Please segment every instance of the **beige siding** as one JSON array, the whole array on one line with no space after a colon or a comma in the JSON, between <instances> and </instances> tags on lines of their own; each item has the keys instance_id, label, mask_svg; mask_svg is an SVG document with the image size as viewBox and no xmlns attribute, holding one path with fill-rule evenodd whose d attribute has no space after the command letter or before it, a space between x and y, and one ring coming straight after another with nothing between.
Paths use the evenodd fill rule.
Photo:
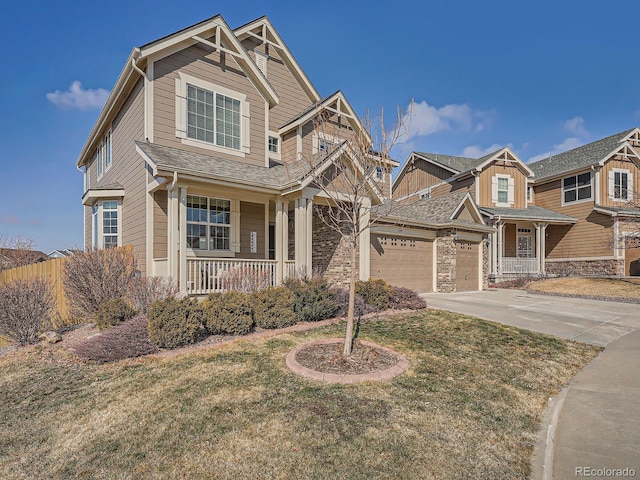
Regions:
<instances>
[{"instance_id":1,"label":"beige siding","mask_svg":"<svg viewBox=\"0 0 640 480\"><path fill-rule=\"evenodd\" d=\"M302 154L304 158L308 158L312 155L313 147L313 139L315 131L313 121L311 121L302 126Z\"/></svg>"},{"instance_id":2,"label":"beige siding","mask_svg":"<svg viewBox=\"0 0 640 480\"><path fill-rule=\"evenodd\" d=\"M615 201L609 197L609 184L608 180L610 171L617 169L629 170L633 185L633 190L638 193L640 185L638 182L640 181L639 169L632 161L622 160L622 158L609 160L603 167L600 172L600 198L598 203L604 206L619 207L624 206L625 202Z\"/></svg>"},{"instance_id":3,"label":"beige siding","mask_svg":"<svg viewBox=\"0 0 640 480\"><path fill-rule=\"evenodd\" d=\"M611 217L597 213L593 209L593 202L576 203L565 206L561 205L562 192L560 179L535 187L536 205L545 208L576 218L578 222L574 225L561 226L551 225L547 228L546 247L546 255L550 258L583 258L607 256L613 255L612 239L613 235L613 222Z\"/></svg>"},{"instance_id":4,"label":"beige siding","mask_svg":"<svg viewBox=\"0 0 640 480\"><path fill-rule=\"evenodd\" d=\"M240 202L240 253L237 258L258 259L265 259L265 208L264 204L260 204L247 202ZM251 232L257 232L257 249L256 253L251 253L250 248L250 238Z\"/></svg>"},{"instance_id":5,"label":"beige siding","mask_svg":"<svg viewBox=\"0 0 640 480\"><path fill-rule=\"evenodd\" d=\"M503 166L494 163L483 170L480 174L480 185L479 206L492 207L496 207L492 200L492 177L498 174L504 175L508 175L514 179L514 203L512 207L520 209L526 208L526 189L527 185L526 180L526 176L516 167L508 163Z\"/></svg>"},{"instance_id":6,"label":"beige siding","mask_svg":"<svg viewBox=\"0 0 640 480\"><path fill-rule=\"evenodd\" d=\"M297 132L294 130L284 135L282 141L281 157L283 162L290 161L295 161L298 159L297 150Z\"/></svg>"},{"instance_id":7,"label":"beige siding","mask_svg":"<svg viewBox=\"0 0 640 480\"><path fill-rule=\"evenodd\" d=\"M153 259L167 258L168 252L167 238L168 232L168 196L166 190L161 190L154 193L153 198L153 230L154 234L153 239Z\"/></svg>"},{"instance_id":8,"label":"beige siding","mask_svg":"<svg viewBox=\"0 0 640 480\"><path fill-rule=\"evenodd\" d=\"M84 216L84 248L87 249L92 247L92 206L83 206Z\"/></svg>"},{"instance_id":9,"label":"beige siding","mask_svg":"<svg viewBox=\"0 0 640 480\"><path fill-rule=\"evenodd\" d=\"M441 185L434 187L431 191L431 197L445 195L449 193L462 191L463 190L467 190L473 197L475 194L475 181L473 177L472 177L459 181L455 181L451 183L447 182Z\"/></svg>"},{"instance_id":10,"label":"beige siding","mask_svg":"<svg viewBox=\"0 0 640 480\"><path fill-rule=\"evenodd\" d=\"M449 171L425 161L425 160L417 158L413 165L409 165L401 176L396 182L393 191L393 197L398 198L405 197L414 194L418 191L435 185L454 175Z\"/></svg>"},{"instance_id":11,"label":"beige siding","mask_svg":"<svg viewBox=\"0 0 640 480\"><path fill-rule=\"evenodd\" d=\"M503 257L517 257L517 239L516 224L505 224L504 229L504 237L503 244L504 242Z\"/></svg>"},{"instance_id":12,"label":"beige siding","mask_svg":"<svg viewBox=\"0 0 640 480\"><path fill-rule=\"evenodd\" d=\"M168 146L257 165L265 165L265 100L235 62L230 55L225 55L222 62L219 53L207 51L197 45L194 45L154 63L154 142ZM185 73L239 93L247 95L247 100L250 104L250 153L245 157L231 155L221 152L185 145L175 134L176 129L175 118L176 90L175 81L179 71Z\"/></svg>"},{"instance_id":13,"label":"beige siding","mask_svg":"<svg viewBox=\"0 0 640 480\"><path fill-rule=\"evenodd\" d=\"M100 180L91 187L96 186L118 183L124 187L125 195L122 204L122 241L124 245L132 245L138 262L138 269L145 274L146 268L146 190L147 176L144 159L135 151L134 140L144 140L144 102L143 81L139 80L112 123L112 164L110 169L104 173Z\"/></svg>"}]
</instances>

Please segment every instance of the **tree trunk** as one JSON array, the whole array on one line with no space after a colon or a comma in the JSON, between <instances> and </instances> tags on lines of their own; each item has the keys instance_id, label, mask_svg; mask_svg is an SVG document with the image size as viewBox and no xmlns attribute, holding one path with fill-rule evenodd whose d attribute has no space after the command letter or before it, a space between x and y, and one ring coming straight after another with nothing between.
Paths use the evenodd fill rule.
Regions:
<instances>
[{"instance_id":1,"label":"tree trunk","mask_svg":"<svg viewBox=\"0 0 640 480\"><path fill-rule=\"evenodd\" d=\"M351 273L349 293L349 298L347 322L344 347L343 352L343 356L347 357L351 355L352 351L354 321L355 301L355 293L356 275L358 268L356 261L357 238L353 238L351 241Z\"/></svg>"}]
</instances>

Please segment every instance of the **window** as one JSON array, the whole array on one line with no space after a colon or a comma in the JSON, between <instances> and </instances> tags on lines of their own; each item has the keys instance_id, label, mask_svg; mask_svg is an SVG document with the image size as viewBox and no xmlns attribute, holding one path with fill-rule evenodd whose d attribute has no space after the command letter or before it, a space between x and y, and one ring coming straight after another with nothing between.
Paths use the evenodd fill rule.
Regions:
<instances>
[{"instance_id":1,"label":"window","mask_svg":"<svg viewBox=\"0 0 640 480\"><path fill-rule=\"evenodd\" d=\"M420 193L420 199L429 199L431 196L430 192Z\"/></svg>"},{"instance_id":2,"label":"window","mask_svg":"<svg viewBox=\"0 0 640 480\"><path fill-rule=\"evenodd\" d=\"M115 201L103 201L102 206L102 212L103 224L102 226L103 248L118 247L118 202L114 200Z\"/></svg>"},{"instance_id":3,"label":"window","mask_svg":"<svg viewBox=\"0 0 640 480\"><path fill-rule=\"evenodd\" d=\"M187 89L187 137L201 141L236 150L240 150L241 114L241 101L231 97L188 84Z\"/></svg>"},{"instance_id":4,"label":"window","mask_svg":"<svg viewBox=\"0 0 640 480\"><path fill-rule=\"evenodd\" d=\"M98 235L99 234L98 227L98 206L96 203L92 208L92 248L99 248Z\"/></svg>"},{"instance_id":5,"label":"window","mask_svg":"<svg viewBox=\"0 0 640 480\"><path fill-rule=\"evenodd\" d=\"M609 173L609 195L613 200L620 201L628 201L632 199L633 191L632 178L628 170L618 169L612 169Z\"/></svg>"},{"instance_id":6,"label":"window","mask_svg":"<svg viewBox=\"0 0 640 480\"><path fill-rule=\"evenodd\" d=\"M187 246L192 249L201 250L230 250L231 210L230 200L228 200L187 195Z\"/></svg>"},{"instance_id":7,"label":"window","mask_svg":"<svg viewBox=\"0 0 640 480\"><path fill-rule=\"evenodd\" d=\"M105 167L105 171L109 169L111 165L112 161L111 142L111 132L109 131L105 137L104 141L104 145Z\"/></svg>"},{"instance_id":8,"label":"window","mask_svg":"<svg viewBox=\"0 0 640 480\"><path fill-rule=\"evenodd\" d=\"M591 172L587 172L585 173L569 177L563 179L563 203L570 203L579 201L588 200L592 198Z\"/></svg>"},{"instance_id":9,"label":"window","mask_svg":"<svg viewBox=\"0 0 640 480\"><path fill-rule=\"evenodd\" d=\"M318 149L321 153L322 152L330 150L333 147L334 143L323 138L319 138L318 141Z\"/></svg>"},{"instance_id":10,"label":"window","mask_svg":"<svg viewBox=\"0 0 640 480\"><path fill-rule=\"evenodd\" d=\"M268 148L269 152L275 153L279 153L279 137L269 136L268 141Z\"/></svg>"},{"instance_id":11,"label":"window","mask_svg":"<svg viewBox=\"0 0 640 480\"><path fill-rule=\"evenodd\" d=\"M497 196L498 203L508 203L509 193L509 179L505 177L498 177L498 198Z\"/></svg>"},{"instance_id":12,"label":"window","mask_svg":"<svg viewBox=\"0 0 640 480\"><path fill-rule=\"evenodd\" d=\"M103 154L102 148L102 144L100 144L97 149L96 156L97 165L98 171L98 178L100 178L103 174L104 166L103 161L103 157L102 152Z\"/></svg>"},{"instance_id":13,"label":"window","mask_svg":"<svg viewBox=\"0 0 640 480\"><path fill-rule=\"evenodd\" d=\"M376 180L380 181L384 180L384 171L382 167L376 167L375 176Z\"/></svg>"},{"instance_id":14,"label":"window","mask_svg":"<svg viewBox=\"0 0 640 480\"><path fill-rule=\"evenodd\" d=\"M528 202L530 202L532 201L533 193L533 188L530 186L528 186L527 189L527 196L526 198Z\"/></svg>"}]
</instances>

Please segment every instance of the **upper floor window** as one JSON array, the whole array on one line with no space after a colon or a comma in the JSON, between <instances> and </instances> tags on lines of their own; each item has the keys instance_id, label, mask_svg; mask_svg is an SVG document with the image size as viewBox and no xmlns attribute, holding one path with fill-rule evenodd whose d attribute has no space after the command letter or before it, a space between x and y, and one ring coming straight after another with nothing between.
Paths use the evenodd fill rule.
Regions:
<instances>
[{"instance_id":1,"label":"upper floor window","mask_svg":"<svg viewBox=\"0 0 640 480\"><path fill-rule=\"evenodd\" d=\"M514 180L511 176L498 174L492 177L492 201L496 206L503 207L510 207L514 202Z\"/></svg>"},{"instance_id":2,"label":"upper floor window","mask_svg":"<svg viewBox=\"0 0 640 480\"><path fill-rule=\"evenodd\" d=\"M592 181L591 172L584 173L562 179L563 203L569 203L588 200L592 198Z\"/></svg>"},{"instance_id":3,"label":"upper floor window","mask_svg":"<svg viewBox=\"0 0 640 480\"><path fill-rule=\"evenodd\" d=\"M529 186L527 188L527 198L526 198L528 202L531 202L533 197L533 187Z\"/></svg>"},{"instance_id":4,"label":"upper floor window","mask_svg":"<svg viewBox=\"0 0 640 480\"><path fill-rule=\"evenodd\" d=\"M110 167L112 163L112 151L111 132L109 131L105 136L102 142L98 146L96 152L96 159L98 172L96 173L99 179Z\"/></svg>"},{"instance_id":5,"label":"upper floor window","mask_svg":"<svg viewBox=\"0 0 640 480\"><path fill-rule=\"evenodd\" d=\"M249 104L246 100L246 95L241 94L189 75L179 72L179 78L176 82L176 136L182 139L183 143L208 149L220 151L237 156L245 156L249 151Z\"/></svg>"},{"instance_id":6,"label":"upper floor window","mask_svg":"<svg viewBox=\"0 0 640 480\"><path fill-rule=\"evenodd\" d=\"M609 173L609 195L613 200L620 201L628 201L632 199L633 190L632 183L632 177L630 174L629 170L619 169L612 169Z\"/></svg>"},{"instance_id":7,"label":"upper floor window","mask_svg":"<svg viewBox=\"0 0 640 480\"><path fill-rule=\"evenodd\" d=\"M279 153L279 138L274 136L269 136L268 141L268 148L269 152L274 153Z\"/></svg>"},{"instance_id":8,"label":"upper floor window","mask_svg":"<svg viewBox=\"0 0 640 480\"><path fill-rule=\"evenodd\" d=\"M384 169L381 167L376 167L375 172L375 176L376 180L380 181L384 180Z\"/></svg>"},{"instance_id":9,"label":"upper floor window","mask_svg":"<svg viewBox=\"0 0 640 480\"><path fill-rule=\"evenodd\" d=\"M319 138L318 141L318 149L320 152L329 151L334 145L334 143L324 138Z\"/></svg>"},{"instance_id":10,"label":"upper floor window","mask_svg":"<svg viewBox=\"0 0 640 480\"><path fill-rule=\"evenodd\" d=\"M187 195L187 247L199 250L230 250L231 214L231 202L229 200Z\"/></svg>"},{"instance_id":11,"label":"upper floor window","mask_svg":"<svg viewBox=\"0 0 640 480\"><path fill-rule=\"evenodd\" d=\"M497 188L498 198L497 196L498 203L508 203L509 186L508 179L503 177L498 177L498 190Z\"/></svg>"}]
</instances>

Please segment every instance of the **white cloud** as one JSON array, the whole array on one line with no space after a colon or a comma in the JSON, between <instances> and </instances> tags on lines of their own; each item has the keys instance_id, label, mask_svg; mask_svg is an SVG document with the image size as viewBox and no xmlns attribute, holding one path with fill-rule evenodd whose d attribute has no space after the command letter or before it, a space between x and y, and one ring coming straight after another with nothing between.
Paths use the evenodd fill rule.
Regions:
<instances>
[{"instance_id":1,"label":"white cloud","mask_svg":"<svg viewBox=\"0 0 640 480\"><path fill-rule=\"evenodd\" d=\"M553 146L552 150L535 156L530 158L528 162L529 163L544 159L549 157L578 147L586 143L580 139L576 137L569 137L559 144Z\"/></svg>"},{"instance_id":2,"label":"white cloud","mask_svg":"<svg viewBox=\"0 0 640 480\"><path fill-rule=\"evenodd\" d=\"M472 158L479 158L496 151L502 148L504 146L496 143L484 148L479 145L474 145L468 146L462 151L462 156ZM511 148L511 144L507 146Z\"/></svg>"},{"instance_id":3,"label":"white cloud","mask_svg":"<svg viewBox=\"0 0 640 480\"><path fill-rule=\"evenodd\" d=\"M483 130L490 124L490 114L483 112L473 110L468 104L449 104L442 107L436 107L427 103L426 101L414 103L412 112L404 117L408 127L408 138L431 135L438 132L454 130L469 131L475 130L477 133Z\"/></svg>"},{"instance_id":4,"label":"white cloud","mask_svg":"<svg viewBox=\"0 0 640 480\"><path fill-rule=\"evenodd\" d=\"M68 90L63 92L58 90L54 92L46 94L46 98L55 105L61 107L78 109L82 110L102 108L108 97L109 93L107 90L101 88L95 89L83 89L81 82L76 80L71 85Z\"/></svg>"},{"instance_id":5,"label":"white cloud","mask_svg":"<svg viewBox=\"0 0 640 480\"><path fill-rule=\"evenodd\" d=\"M568 132L575 136L580 137L588 137L589 133L585 126L585 119L579 116L575 116L564 123L564 129Z\"/></svg>"}]
</instances>

